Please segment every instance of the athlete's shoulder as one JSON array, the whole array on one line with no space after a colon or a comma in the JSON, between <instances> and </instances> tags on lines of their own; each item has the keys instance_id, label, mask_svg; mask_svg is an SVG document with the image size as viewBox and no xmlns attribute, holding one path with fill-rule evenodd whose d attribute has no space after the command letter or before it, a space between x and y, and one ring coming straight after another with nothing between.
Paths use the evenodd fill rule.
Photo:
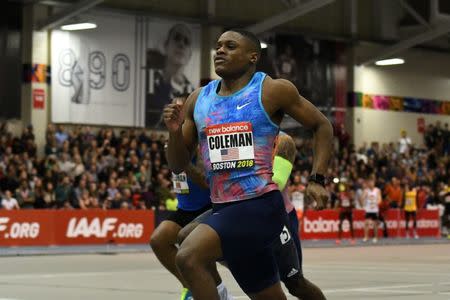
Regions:
<instances>
[{"instance_id":1,"label":"athlete's shoulder","mask_svg":"<svg viewBox=\"0 0 450 300\"><path fill-rule=\"evenodd\" d=\"M288 80L284 79L274 79L267 75L265 81L264 79L264 84L263 89L265 95L271 98L273 97L279 99L288 99L293 97L297 98L299 96L299 92L294 84Z\"/></svg>"}]
</instances>

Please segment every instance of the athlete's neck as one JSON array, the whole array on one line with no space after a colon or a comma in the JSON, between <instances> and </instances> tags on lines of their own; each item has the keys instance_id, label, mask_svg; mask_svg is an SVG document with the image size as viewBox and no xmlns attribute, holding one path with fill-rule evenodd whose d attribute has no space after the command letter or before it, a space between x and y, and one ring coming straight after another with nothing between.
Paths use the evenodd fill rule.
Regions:
<instances>
[{"instance_id":1,"label":"athlete's neck","mask_svg":"<svg viewBox=\"0 0 450 300\"><path fill-rule=\"evenodd\" d=\"M219 95L223 96L227 96L233 94L241 89L247 85L248 83L252 78L255 72L253 69L251 70L246 72L240 76L239 76L235 78L222 78L220 85L219 91L217 91Z\"/></svg>"}]
</instances>

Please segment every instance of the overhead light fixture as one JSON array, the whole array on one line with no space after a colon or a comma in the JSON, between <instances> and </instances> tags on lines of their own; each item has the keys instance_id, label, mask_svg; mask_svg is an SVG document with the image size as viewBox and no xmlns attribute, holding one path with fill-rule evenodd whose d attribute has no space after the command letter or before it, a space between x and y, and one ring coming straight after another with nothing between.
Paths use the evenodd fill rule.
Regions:
<instances>
[{"instance_id":1,"label":"overhead light fixture","mask_svg":"<svg viewBox=\"0 0 450 300\"><path fill-rule=\"evenodd\" d=\"M61 29L64 30L72 31L79 30L84 30L97 28L97 25L94 23L76 23L74 24L69 24L61 26Z\"/></svg>"},{"instance_id":2,"label":"overhead light fixture","mask_svg":"<svg viewBox=\"0 0 450 300\"><path fill-rule=\"evenodd\" d=\"M264 49L268 47L267 43L263 42L260 42L260 45L262 49Z\"/></svg>"},{"instance_id":3,"label":"overhead light fixture","mask_svg":"<svg viewBox=\"0 0 450 300\"><path fill-rule=\"evenodd\" d=\"M376 61L375 64L380 66L393 65L403 64L405 63L404 59L398 58L391 58L393 59L388 59Z\"/></svg>"}]
</instances>

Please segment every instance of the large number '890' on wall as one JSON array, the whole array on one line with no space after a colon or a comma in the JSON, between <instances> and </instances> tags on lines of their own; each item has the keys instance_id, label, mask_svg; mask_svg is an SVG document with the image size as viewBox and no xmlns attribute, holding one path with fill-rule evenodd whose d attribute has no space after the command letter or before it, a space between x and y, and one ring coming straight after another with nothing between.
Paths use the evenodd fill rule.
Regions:
<instances>
[{"instance_id":1,"label":"large number '890' on wall","mask_svg":"<svg viewBox=\"0 0 450 300\"><path fill-rule=\"evenodd\" d=\"M87 64L88 64L88 68L82 65L84 63L78 59L72 49L63 49L59 56L59 70L58 75L59 83L63 86L69 87L73 86L74 77L76 76L78 80L83 81L83 77L86 76L86 70L88 70L88 80L90 88L99 90L105 86L106 81L107 63L104 53L100 51L94 51L89 53ZM114 89L121 92L125 91L129 88L130 80L130 61L127 55L120 53L114 56L112 60L112 85ZM121 72L123 74L121 79L119 76Z\"/></svg>"}]
</instances>

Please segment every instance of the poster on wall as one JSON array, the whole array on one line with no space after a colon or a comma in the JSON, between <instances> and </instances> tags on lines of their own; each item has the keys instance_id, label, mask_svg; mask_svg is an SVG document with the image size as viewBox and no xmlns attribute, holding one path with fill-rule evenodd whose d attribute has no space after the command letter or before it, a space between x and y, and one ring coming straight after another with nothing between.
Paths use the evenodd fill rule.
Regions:
<instances>
[{"instance_id":1,"label":"poster on wall","mask_svg":"<svg viewBox=\"0 0 450 300\"><path fill-rule=\"evenodd\" d=\"M199 85L200 79L200 26L170 21L153 20L149 20L147 28L152 29L147 31L146 58L146 78L145 123L146 127L161 128L164 126L162 119L162 112L164 105L168 104L173 98L189 94Z\"/></svg>"},{"instance_id":2,"label":"poster on wall","mask_svg":"<svg viewBox=\"0 0 450 300\"><path fill-rule=\"evenodd\" d=\"M52 122L137 126L135 112L137 106L137 98L135 93L139 83L135 78L137 42L136 37L136 19L132 17L115 18L108 16L95 16L94 20L97 25L96 29L75 31L53 31L52 36Z\"/></svg>"},{"instance_id":3,"label":"poster on wall","mask_svg":"<svg viewBox=\"0 0 450 300\"><path fill-rule=\"evenodd\" d=\"M193 91L199 85L200 69L200 26L146 17L103 15L97 15L89 18L97 24L97 28L89 30L73 31L54 30L52 34L52 122L61 123L71 123L160 128L164 126L161 121L163 106L173 98Z\"/></svg>"},{"instance_id":4,"label":"poster on wall","mask_svg":"<svg viewBox=\"0 0 450 300\"><path fill-rule=\"evenodd\" d=\"M291 81L297 88L301 94L315 105L331 119L335 118L334 112L339 111L336 107L345 107L346 91L346 79L345 64L345 46L335 42L308 38L297 35L291 35L275 34L266 39L269 46L263 53L261 60L258 66L259 70L264 71L274 78L282 78Z\"/></svg>"}]
</instances>

